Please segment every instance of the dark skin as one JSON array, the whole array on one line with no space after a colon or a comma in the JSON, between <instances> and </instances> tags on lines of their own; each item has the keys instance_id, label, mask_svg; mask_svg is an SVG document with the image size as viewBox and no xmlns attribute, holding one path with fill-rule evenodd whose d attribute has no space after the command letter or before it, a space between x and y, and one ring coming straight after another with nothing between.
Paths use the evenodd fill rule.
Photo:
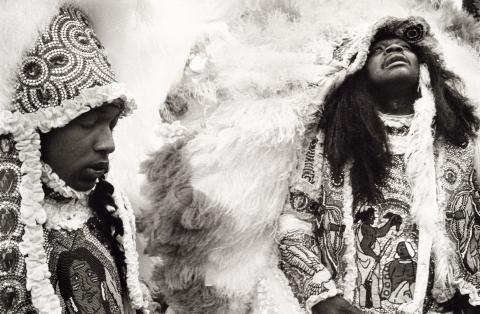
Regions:
<instances>
[{"instance_id":1,"label":"dark skin","mask_svg":"<svg viewBox=\"0 0 480 314\"><path fill-rule=\"evenodd\" d=\"M106 103L102 106L93 109L79 116L63 127L53 129L47 133L41 134L42 150L42 160L49 165L60 178L65 181L68 186L78 191L86 191L94 187L98 179L108 171L109 163L109 155L115 150L115 146L113 138L113 130L118 120L123 107L123 102L120 100L116 100L111 103Z\"/></svg>"},{"instance_id":2,"label":"dark skin","mask_svg":"<svg viewBox=\"0 0 480 314\"><path fill-rule=\"evenodd\" d=\"M372 257L377 261L380 261L380 256L376 254L373 250L373 246L377 238L383 237L387 235L392 226L393 215L385 225L379 228L372 227L373 222L375 218L374 213L372 213L369 220L362 224L361 228L363 236L360 246L364 253Z\"/></svg>"},{"instance_id":3,"label":"dark skin","mask_svg":"<svg viewBox=\"0 0 480 314\"><path fill-rule=\"evenodd\" d=\"M371 46L370 54L365 67L369 79L373 86L380 111L391 114L400 115L413 113L413 105L415 98L418 84L419 70L419 65L417 57L409 44L401 39L394 37L387 37L378 41Z\"/></svg>"},{"instance_id":4,"label":"dark skin","mask_svg":"<svg viewBox=\"0 0 480 314\"><path fill-rule=\"evenodd\" d=\"M419 73L419 63L416 55L408 43L396 37L385 37L372 44L365 68L368 77L374 90L378 105L378 110L385 113L398 115L409 114L413 113L413 104L417 93ZM313 314L361 314L363 312L352 305L341 296L335 296L319 303L312 308ZM380 229L386 228L387 233L392 224L388 223ZM368 252L370 245L363 245ZM365 228L374 228L364 224Z\"/></svg>"},{"instance_id":5,"label":"dark skin","mask_svg":"<svg viewBox=\"0 0 480 314\"><path fill-rule=\"evenodd\" d=\"M473 314L480 313L480 306L474 306L470 305L468 300L470 296L466 295L462 295L457 291L452 299L442 304L442 312L446 313L459 314Z\"/></svg>"},{"instance_id":6,"label":"dark skin","mask_svg":"<svg viewBox=\"0 0 480 314\"><path fill-rule=\"evenodd\" d=\"M365 313L352 305L346 300L342 296L338 295L327 299L315 305L312 309L312 314L360 314Z\"/></svg>"}]
</instances>

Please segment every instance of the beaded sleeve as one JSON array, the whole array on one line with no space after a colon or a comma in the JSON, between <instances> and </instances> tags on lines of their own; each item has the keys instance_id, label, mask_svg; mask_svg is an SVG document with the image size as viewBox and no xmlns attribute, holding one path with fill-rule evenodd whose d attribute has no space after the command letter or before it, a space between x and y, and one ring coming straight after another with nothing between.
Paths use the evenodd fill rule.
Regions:
<instances>
[{"instance_id":1,"label":"beaded sleeve","mask_svg":"<svg viewBox=\"0 0 480 314\"><path fill-rule=\"evenodd\" d=\"M299 170L298 178L290 188L289 195L283 212L280 217L277 238L279 242L280 260L280 267L288 279L290 286L301 305L310 313L313 306L322 301L339 293L333 280L331 272L321 261L319 247L315 234L317 227L321 222L316 219L316 213L320 210L319 198L321 181L319 176L321 172L317 169L322 162L321 153L322 141L316 138L309 142L303 161L298 164L302 166Z\"/></svg>"}]
</instances>

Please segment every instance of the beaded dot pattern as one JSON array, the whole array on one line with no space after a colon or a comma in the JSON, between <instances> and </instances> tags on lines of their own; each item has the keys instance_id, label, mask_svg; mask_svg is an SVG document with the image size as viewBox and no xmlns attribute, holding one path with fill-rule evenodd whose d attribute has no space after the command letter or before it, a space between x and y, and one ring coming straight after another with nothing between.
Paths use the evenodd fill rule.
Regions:
<instances>
[{"instance_id":1,"label":"beaded dot pattern","mask_svg":"<svg viewBox=\"0 0 480 314\"><path fill-rule=\"evenodd\" d=\"M80 10L70 7L65 7L60 10L60 14L54 18L47 30L38 38L33 49L29 50L25 55L18 70L16 89L13 100L12 111L19 111L23 113L31 113L43 108L60 106L64 100L73 98L79 94L81 90L116 82L115 75L111 69L105 50L92 28L86 16Z\"/></svg>"},{"instance_id":2,"label":"beaded dot pattern","mask_svg":"<svg viewBox=\"0 0 480 314\"><path fill-rule=\"evenodd\" d=\"M24 256L20 252L18 244L21 240L24 230L24 226L20 221L20 204L21 200L19 189L21 178L20 163L18 160L18 152L15 146L15 142L11 135L0 135L0 297L0 313L14 314L21 313L38 313L31 304L29 292L25 288L26 269Z\"/></svg>"}]
</instances>

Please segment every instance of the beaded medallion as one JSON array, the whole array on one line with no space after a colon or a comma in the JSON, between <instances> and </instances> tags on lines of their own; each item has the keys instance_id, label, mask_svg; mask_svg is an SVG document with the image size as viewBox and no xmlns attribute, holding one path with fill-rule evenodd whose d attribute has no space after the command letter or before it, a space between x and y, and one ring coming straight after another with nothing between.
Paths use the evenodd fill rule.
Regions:
<instances>
[{"instance_id":1,"label":"beaded medallion","mask_svg":"<svg viewBox=\"0 0 480 314\"><path fill-rule=\"evenodd\" d=\"M123 293L118 270L109 247L116 244L108 243L99 233L96 218L92 218L81 228L70 232L62 230L55 230L45 231L47 247L46 249L49 263L49 269L52 275L50 279L56 293L60 297L64 313L89 313L122 314L123 310L122 297Z\"/></svg>"}]
</instances>

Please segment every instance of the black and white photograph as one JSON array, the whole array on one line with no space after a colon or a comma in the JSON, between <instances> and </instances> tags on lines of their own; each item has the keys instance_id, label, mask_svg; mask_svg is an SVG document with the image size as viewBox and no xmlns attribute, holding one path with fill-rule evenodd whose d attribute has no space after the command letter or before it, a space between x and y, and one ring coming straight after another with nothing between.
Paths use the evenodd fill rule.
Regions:
<instances>
[{"instance_id":1,"label":"black and white photograph","mask_svg":"<svg viewBox=\"0 0 480 314\"><path fill-rule=\"evenodd\" d=\"M480 314L480 0L0 0L0 314Z\"/></svg>"}]
</instances>

